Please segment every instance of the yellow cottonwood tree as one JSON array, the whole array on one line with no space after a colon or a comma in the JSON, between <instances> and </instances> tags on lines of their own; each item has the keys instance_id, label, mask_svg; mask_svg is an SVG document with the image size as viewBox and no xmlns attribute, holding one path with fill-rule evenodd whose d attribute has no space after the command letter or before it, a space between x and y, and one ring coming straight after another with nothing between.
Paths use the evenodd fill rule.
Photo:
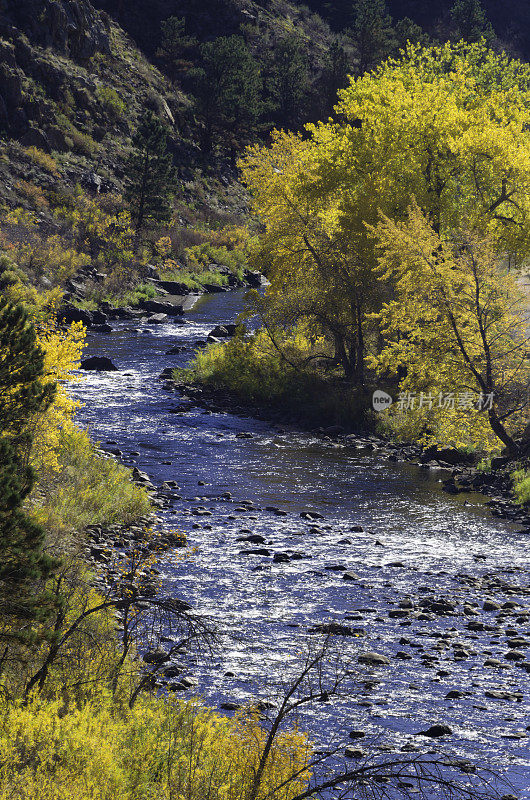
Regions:
<instances>
[{"instance_id":1,"label":"yellow cottonwood tree","mask_svg":"<svg viewBox=\"0 0 530 800\"><path fill-rule=\"evenodd\" d=\"M340 93L335 120L308 126L304 135L275 133L270 147L252 148L242 162L243 177L249 187L264 229L252 258L255 265L264 269L272 284L261 307L264 314L286 326L303 318L326 336L347 376L359 384L364 381L363 362L365 354L376 351L380 340L371 314L393 295L392 281L374 273L377 263L374 242L367 225L377 225L379 211L396 220L404 220L413 198L428 215L434 230L443 236L453 229L472 230L488 237L492 247L513 265L519 265L530 249L530 67L491 52L483 42L423 48L411 45L399 59L389 59L380 68L352 82Z\"/></svg>"},{"instance_id":2,"label":"yellow cottonwood tree","mask_svg":"<svg viewBox=\"0 0 530 800\"><path fill-rule=\"evenodd\" d=\"M377 316L385 340L381 351L369 360L378 373L406 374L400 381L401 401L390 413L395 424L410 436L420 437L424 443L462 446L471 443L488 450L497 449L501 442L512 451L517 450L514 438L524 430L528 419L527 393L530 376L530 341L527 336L524 299L506 265L499 262L499 256L491 240L475 232L455 232L442 238L415 202L411 207L406 222L397 222L384 216L372 231L376 237L379 256L378 272L384 280L391 280L395 287L395 298L384 304Z\"/></svg>"}]
</instances>

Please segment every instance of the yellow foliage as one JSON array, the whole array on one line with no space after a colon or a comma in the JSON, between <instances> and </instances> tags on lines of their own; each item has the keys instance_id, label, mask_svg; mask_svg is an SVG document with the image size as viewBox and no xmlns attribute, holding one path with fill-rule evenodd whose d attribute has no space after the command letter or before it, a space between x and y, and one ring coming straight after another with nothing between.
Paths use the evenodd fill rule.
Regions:
<instances>
[{"instance_id":1,"label":"yellow foliage","mask_svg":"<svg viewBox=\"0 0 530 800\"><path fill-rule=\"evenodd\" d=\"M34 214L20 207L11 210L6 214L5 219L7 223L25 228L30 229L36 226L37 222Z\"/></svg>"},{"instance_id":2,"label":"yellow foliage","mask_svg":"<svg viewBox=\"0 0 530 800\"><path fill-rule=\"evenodd\" d=\"M391 280L395 286L395 299L385 303L377 316L385 340L381 351L369 358L370 365L380 373L395 373L404 369L407 375L400 381L400 390L416 400L392 408L389 417L404 438L417 437L425 444L433 443L463 447L470 444L490 452L509 442L507 438L521 433L527 423L527 387L530 376L530 347L526 333L525 304L512 273L500 262L491 239L479 234L454 231L450 237L441 238L417 205L412 204L407 222L400 223L383 216L377 227L372 229L379 251L379 273L383 280Z\"/></svg>"},{"instance_id":3,"label":"yellow foliage","mask_svg":"<svg viewBox=\"0 0 530 800\"><path fill-rule=\"evenodd\" d=\"M275 322L287 326L301 319L309 319L326 335L345 371L360 386L364 380L362 366L365 355L379 346L375 312L392 294L392 284L377 277L375 246L367 225L376 225L380 211L395 220L403 220L414 197L443 236L454 229L479 231L514 264L521 264L530 251L530 67L489 51L483 43L448 45L424 49L411 45L400 59L386 61L379 69L353 81L340 94L335 121L307 126L306 136L276 131L270 147L252 147L242 162L243 179L249 187L264 228L252 257L254 265L265 270L271 282L262 311Z\"/></svg>"},{"instance_id":4,"label":"yellow foliage","mask_svg":"<svg viewBox=\"0 0 530 800\"><path fill-rule=\"evenodd\" d=\"M49 204L42 188L31 182L19 180L15 185L18 190L23 193L34 206L40 210L47 208Z\"/></svg>"},{"instance_id":5,"label":"yellow foliage","mask_svg":"<svg viewBox=\"0 0 530 800\"><path fill-rule=\"evenodd\" d=\"M113 272L115 279L120 280L126 278L134 257L134 232L129 212L125 211L114 213L108 213L96 199L88 197L79 187L75 193L73 207L65 207L57 210L57 216L65 220L74 232L79 249L88 254L92 260L97 260L103 269Z\"/></svg>"},{"instance_id":6,"label":"yellow foliage","mask_svg":"<svg viewBox=\"0 0 530 800\"><path fill-rule=\"evenodd\" d=\"M146 492L131 481L130 471L112 459L103 457L96 452L86 432L69 423L57 431L57 443L55 469L51 472L41 472L39 484L45 491L45 500L34 509L35 519L48 530L69 533L84 529L88 524L107 524L116 523L127 524L150 513L150 500Z\"/></svg>"},{"instance_id":7,"label":"yellow foliage","mask_svg":"<svg viewBox=\"0 0 530 800\"><path fill-rule=\"evenodd\" d=\"M31 460L39 472L59 468L57 453L60 443L61 431L73 425L72 418L78 403L69 396L63 385L72 375L73 370L78 367L85 339L85 329L81 323L72 323L66 333L60 332L52 321L40 324L37 334L37 339L45 354L44 367L46 378L59 383L55 400L45 413L29 421L28 425L33 437Z\"/></svg>"},{"instance_id":8,"label":"yellow foliage","mask_svg":"<svg viewBox=\"0 0 530 800\"><path fill-rule=\"evenodd\" d=\"M35 699L26 706L2 704L0 719L0 800L108 800L218 800L246 800L266 736L253 713L229 719L208 710L196 701L184 702L175 698L161 699L150 697L140 699L132 711L122 712L103 698L77 707L65 708L64 700L46 701ZM295 730L279 735L271 753L258 795L258 800L269 796L279 800L288 800L305 789L310 776L307 767L310 750L306 736ZM288 785L276 790L286 780Z\"/></svg>"},{"instance_id":9,"label":"yellow foliage","mask_svg":"<svg viewBox=\"0 0 530 800\"><path fill-rule=\"evenodd\" d=\"M155 245L156 251L159 256L164 259L169 257L172 249L172 242L170 236L165 236L158 239Z\"/></svg>"},{"instance_id":10,"label":"yellow foliage","mask_svg":"<svg viewBox=\"0 0 530 800\"><path fill-rule=\"evenodd\" d=\"M34 146L32 146L25 149L26 155L34 162L50 173L55 176L59 176L59 171L57 163L53 157L42 150Z\"/></svg>"},{"instance_id":11,"label":"yellow foliage","mask_svg":"<svg viewBox=\"0 0 530 800\"><path fill-rule=\"evenodd\" d=\"M80 268L90 263L90 259L87 255L80 253L74 248L66 246L57 235L42 240L38 239L19 243L12 248L11 254L20 268L24 270L28 276L37 277L45 276L56 286L64 285L67 280L75 275Z\"/></svg>"}]
</instances>

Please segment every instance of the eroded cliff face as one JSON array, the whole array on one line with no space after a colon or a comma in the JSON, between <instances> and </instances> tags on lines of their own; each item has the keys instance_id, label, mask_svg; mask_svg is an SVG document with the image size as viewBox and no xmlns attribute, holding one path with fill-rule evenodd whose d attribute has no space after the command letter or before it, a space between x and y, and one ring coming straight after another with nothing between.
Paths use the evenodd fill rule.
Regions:
<instances>
[{"instance_id":1,"label":"eroded cliff face","mask_svg":"<svg viewBox=\"0 0 530 800\"><path fill-rule=\"evenodd\" d=\"M85 62L99 52L110 53L109 29L109 19L107 15L99 12L86 0L26 0L22 3L18 0L7 0L2 20L2 35L8 34L15 29L26 35L32 44L53 48L59 53L76 61Z\"/></svg>"},{"instance_id":2,"label":"eroded cliff face","mask_svg":"<svg viewBox=\"0 0 530 800\"><path fill-rule=\"evenodd\" d=\"M173 147L180 141L179 117L186 106L186 97L152 66L106 12L97 9L87 0L5 0L0 7L0 199L10 205L27 205L27 199L20 191L21 182L56 191L86 183L91 173L100 173L99 187L120 192L123 159L142 111L147 107L159 112L171 129ZM41 159L27 157L29 147L61 159L60 168L52 175Z\"/></svg>"},{"instance_id":3,"label":"eroded cliff face","mask_svg":"<svg viewBox=\"0 0 530 800\"><path fill-rule=\"evenodd\" d=\"M57 114L52 101L58 100L75 66L85 67L96 54L110 55L110 20L108 16L95 10L87 0L28 0L22 3L17 0L7 0L0 19L0 126L10 135L20 138L27 137L26 144L38 146L43 149L65 149L65 138L53 124ZM68 68L68 61L73 61L72 68Z\"/></svg>"}]
</instances>

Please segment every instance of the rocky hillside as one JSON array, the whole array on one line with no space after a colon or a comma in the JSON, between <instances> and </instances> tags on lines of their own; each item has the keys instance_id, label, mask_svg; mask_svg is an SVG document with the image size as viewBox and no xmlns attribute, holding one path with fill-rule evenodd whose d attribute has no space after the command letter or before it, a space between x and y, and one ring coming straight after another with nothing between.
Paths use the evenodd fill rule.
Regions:
<instances>
[{"instance_id":1,"label":"rocky hillside","mask_svg":"<svg viewBox=\"0 0 530 800\"><path fill-rule=\"evenodd\" d=\"M25 199L19 181L58 191L78 183L103 191L120 190L123 175L120 164L143 107L148 106L158 110L175 129L174 147L179 146L178 121L187 99L176 90L154 69L107 14L95 10L87 0L46 2L37 0L21 3L9 0L0 28L0 125L3 130L3 146L1 199L10 205ZM48 155L53 151L57 166L54 170L33 148Z\"/></svg>"}]
</instances>

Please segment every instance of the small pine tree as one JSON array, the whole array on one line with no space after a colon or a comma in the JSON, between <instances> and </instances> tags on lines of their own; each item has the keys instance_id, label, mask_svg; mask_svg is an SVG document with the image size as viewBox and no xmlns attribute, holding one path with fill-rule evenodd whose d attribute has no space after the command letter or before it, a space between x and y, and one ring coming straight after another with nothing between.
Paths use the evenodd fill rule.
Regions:
<instances>
[{"instance_id":1,"label":"small pine tree","mask_svg":"<svg viewBox=\"0 0 530 800\"><path fill-rule=\"evenodd\" d=\"M483 38L489 43L493 40L495 36L493 28L486 16L480 0L456 0L450 11L451 38L458 41L462 39L468 42L476 42Z\"/></svg>"},{"instance_id":2,"label":"small pine tree","mask_svg":"<svg viewBox=\"0 0 530 800\"><path fill-rule=\"evenodd\" d=\"M43 354L37 343L34 329L21 305L13 305L0 298L0 610L5 618L15 618L23 623L9 633L9 638L24 638L26 630L25 622L38 618L45 613L46 604L35 588L35 584L47 577L55 562L43 552L44 531L27 517L22 508L23 503L31 491L34 480L33 471L28 463L31 446L31 420L35 415L43 413L54 399L56 386L45 379Z\"/></svg>"},{"instance_id":3,"label":"small pine tree","mask_svg":"<svg viewBox=\"0 0 530 800\"><path fill-rule=\"evenodd\" d=\"M355 0L353 11L353 22L351 30L351 35L358 51L358 73L361 75L375 66L392 52L395 46L395 33L391 17L387 12L385 0Z\"/></svg>"},{"instance_id":4,"label":"small pine tree","mask_svg":"<svg viewBox=\"0 0 530 800\"><path fill-rule=\"evenodd\" d=\"M137 235L148 222L164 222L170 220L172 211L171 196L175 185L176 175L172 157L168 151L167 142L168 131L152 111L147 111L142 117L137 131L133 138L133 150L125 162L127 181L125 196L130 206Z\"/></svg>"},{"instance_id":5,"label":"small pine tree","mask_svg":"<svg viewBox=\"0 0 530 800\"><path fill-rule=\"evenodd\" d=\"M185 28L185 19L173 16L161 23L161 38L159 47L156 54L170 77L174 80L180 75L185 74L192 67L192 63L189 59L190 52L197 46L197 40L193 37L186 35Z\"/></svg>"}]
</instances>

